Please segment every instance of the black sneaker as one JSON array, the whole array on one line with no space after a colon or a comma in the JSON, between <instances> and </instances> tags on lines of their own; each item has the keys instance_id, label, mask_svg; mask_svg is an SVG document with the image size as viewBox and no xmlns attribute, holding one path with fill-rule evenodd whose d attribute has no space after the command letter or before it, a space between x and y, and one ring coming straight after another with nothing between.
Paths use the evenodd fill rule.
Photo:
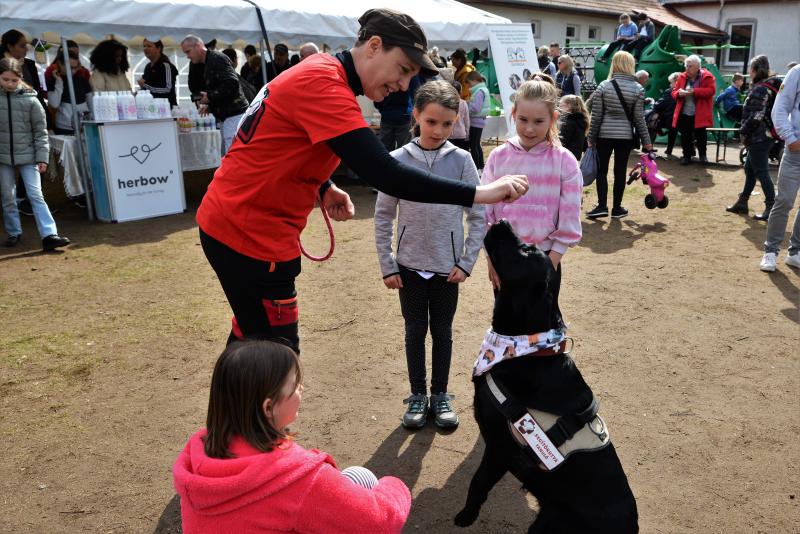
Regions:
<instances>
[{"instance_id":1,"label":"black sneaker","mask_svg":"<svg viewBox=\"0 0 800 534\"><path fill-rule=\"evenodd\" d=\"M42 246L44 251L51 251L61 247L64 247L71 244L71 241L67 238L54 234L44 238L42 241Z\"/></svg>"},{"instance_id":2,"label":"black sneaker","mask_svg":"<svg viewBox=\"0 0 800 534\"><path fill-rule=\"evenodd\" d=\"M709 163L709 161L707 157L705 156L701 156L699 159L700 164L704 165L708 165Z\"/></svg>"},{"instance_id":3,"label":"black sneaker","mask_svg":"<svg viewBox=\"0 0 800 534\"><path fill-rule=\"evenodd\" d=\"M691 164L692 163L691 158L686 157L682 157L680 161L680 165L685 166L687 166Z\"/></svg>"},{"instance_id":4,"label":"black sneaker","mask_svg":"<svg viewBox=\"0 0 800 534\"><path fill-rule=\"evenodd\" d=\"M21 214L28 216L33 216L33 212L31 204L27 198L23 198L18 200L18 209Z\"/></svg>"},{"instance_id":5,"label":"black sneaker","mask_svg":"<svg viewBox=\"0 0 800 534\"><path fill-rule=\"evenodd\" d=\"M629 212L626 208L619 206L621 207L616 207L612 209L611 216L613 218L622 218L627 216Z\"/></svg>"},{"instance_id":6,"label":"black sneaker","mask_svg":"<svg viewBox=\"0 0 800 534\"><path fill-rule=\"evenodd\" d=\"M20 241L20 236L18 235L10 235L4 243L6 247L15 247Z\"/></svg>"},{"instance_id":7,"label":"black sneaker","mask_svg":"<svg viewBox=\"0 0 800 534\"><path fill-rule=\"evenodd\" d=\"M605 206L596 205L592 210L587 213L587 218L592 219L602 217L606 217L609 215L608 208Z\"/></svg>"},{"instance_id":8,"label":"black sneaker","mask_svg":"<svg viewBox=\"0 0 800 534\"><path fill-rule=\"evenodd\" d=\"M403 403L409 405L402 419L402 424L405 428L414 429L418 429L424 427L427 421L428 403L428 397L423 394L416 394L404 399Z\"/></svg>"}]
</instances>

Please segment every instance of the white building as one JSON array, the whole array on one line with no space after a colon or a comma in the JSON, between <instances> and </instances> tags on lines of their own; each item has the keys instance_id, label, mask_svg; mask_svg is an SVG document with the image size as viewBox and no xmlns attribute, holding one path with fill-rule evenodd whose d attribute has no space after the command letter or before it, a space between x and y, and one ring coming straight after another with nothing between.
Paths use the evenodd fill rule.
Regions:
<instances>
[{"instance_id":1,"label":"white building","mask_svg":"<svg viewBox=\"0 0 800 534\"><path fill-rule=\"evenodd\" d=\"M762 54L769 57L772 69L779 73L785 73L787 63L800 61L800 0L664 0L665 5L703 23L720 29L730 36L730 44L750 46L749 49L729 49L721 51L718 63L720 70L726 72L743 71L744 64L752 57Z\"/></svg>"}]
</instances>

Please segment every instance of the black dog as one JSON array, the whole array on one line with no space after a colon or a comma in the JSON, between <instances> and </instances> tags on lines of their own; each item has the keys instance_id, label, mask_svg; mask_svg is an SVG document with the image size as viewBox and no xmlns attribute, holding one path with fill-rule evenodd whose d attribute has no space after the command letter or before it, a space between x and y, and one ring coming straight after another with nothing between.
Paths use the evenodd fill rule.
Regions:
<instances>
[{"instance_id":1,"label":"black dog","mask_svg":"<svg viewBox=\"0 0 800 534\"><path fill-rule=\"evenodd\" d=\"M485 443L485 451L480 465L471 481L465 507L455 518L455 524L463 527L474 523L492 487L509 471L538 499L540 511L528 533L602 533L625 534L638 532L638 517L635 499L614 448L605 433L597 435L606 442L590 450L576 450L553 470L547 470L527 446L513 435L509 421L501 412L496 397L487 385L488 375L522 406L562 417L587 412L587 407L593 404L594 397L571 358L564 354L537 357L536 353L499 362L486 373L474 378L475 390L474 413ZM495 298L492 328L498 334L513 336L544 332L563 325L557 302L557 297L560 274L553 268L548 256L536 248L519 242L506 220L492 226L485 238L486 249L502 285ZM603 428L602 420L592 419L593 423Z\"/></svg>"}]
</instances>

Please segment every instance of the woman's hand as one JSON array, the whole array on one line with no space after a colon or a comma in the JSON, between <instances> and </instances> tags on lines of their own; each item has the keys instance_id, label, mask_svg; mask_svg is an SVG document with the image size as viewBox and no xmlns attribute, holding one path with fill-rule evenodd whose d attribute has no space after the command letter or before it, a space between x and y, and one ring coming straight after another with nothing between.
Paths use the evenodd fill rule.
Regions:
<instances>
[{"instance_id":1,"label":"woman's hand","mask_svg":"<svg viewBox=\"0 0 800 534\"><path fill-rule=\"evenodd\" d=\"M458 267L454 266L449 273L447 278L447 282L454 283L460 283L465 281L467 276L466 276L465 272Z\"/></svg>"},{"instance_id":2,"label":"woman's hand","mask_svg":"<svg viewBox=\"0 0 800 534\"><path fill-rule=\"evenodd\" d=\"M513 202L525 194L529 188L529 184L526 176L522 175L507 175L487 185L481 185L477 187L474 199L474 203L481 204L493 204L501 201L508 202Z\"/></svg>"},{"instance_id":3,"label":"woman's hand","mask_svg":"<svg viewBox=\"0 0 800 534\"><path fill-rule=\"evenodd\" d=\"M403 287L401 276L398 274L382 279L385 285L388 289L399 289Z\"/></svg>"},{"instance_id":4,"label":"woman's hand","mask_svg":"<svg viewBox=\"0 0 800 534\"><path fill-rule=\"evenodd\" d=\"M492 287L496 290L500 290L500 280L498 275L495 270L491 261L487 256L487 260L489 279L492 284Z\"/></svg>"},{"instance_id":5,"label":"woman's hand","mask_svg":"<svg viewBox=\"0 0 800 534\"><path fill-rule=\"evenodd\" d=\"M345 221L353 218L354 214L354 206L348 194L333 184L327 190L322 200L322 205L330 217L337 221Z\"/></svg>"},{"instance_id":6,"label":"woman's hand","mask_svg":"<svg viewBox=\"0 0 800 534\"><path fill-rule=\"evenodd\" d=\"M38 163L37 165L38 171L42 174L46 172L48 168L48 164L46 163Z\"/></svg>"},{"instance_id":7,"label":"woman's hand","mask_svg":"<svg viewBox=\"0 0 800 534\"><path fill-rule=\"evenodd\" d=\"M144 88L145 84L145 80L143 78L139 78L138 81L138 85L142 88Z\"/></svg>"}]
</instances>

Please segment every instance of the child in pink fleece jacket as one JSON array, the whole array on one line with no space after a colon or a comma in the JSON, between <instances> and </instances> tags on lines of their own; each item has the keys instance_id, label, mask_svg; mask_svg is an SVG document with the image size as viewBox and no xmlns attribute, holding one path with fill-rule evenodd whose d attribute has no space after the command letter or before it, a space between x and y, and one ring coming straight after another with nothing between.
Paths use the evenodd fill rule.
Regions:
<instances>
[{"instance_id":1,"label":"child in pink fleece jacket","mask_svg":"<svg viewBox=\"0 0 800 534\"><path fill-rule=\"evenodd\" d=\"M557 128L558 91L553 84L543 81L529 81L522 84L514 96L512 116L515 123L517 136L511 138L503 145L493 150L489 156L482 175L482 184L487 184L506 174L525 174L530 184L529 191L514 203L503 203L486 206L487 222L491 224L501 219L507 219L518 236L526 244L533 244L548 254L558 275L559 286L561 272L560 261L566 250L580 241L582 235L580 212L582 177L577 161L571 152L560 144ZM489 275L494 287L499 289L499 279L489 262Z\"/></svg>"},{"instance_id":2,"label":"child in pink fleece jacket","mask_svg":"<svg viewBox=\"0 0 800 534\"><path fill-rule=\"evenodd\" d=\"M410 511L411 495L405 483L393 477L376 478L365 468L348 468L342 473L328 454L315 450L307 450L294 442L286 427L295 420L301 399L302 388L299 361L294 351L285 345L269 341L250 341L229 345L217 361L212 378L206 429L195 432L177 459L173 469L175 488L181 499L183 533L400 533Z\"/></svg>"}]
</instances>

